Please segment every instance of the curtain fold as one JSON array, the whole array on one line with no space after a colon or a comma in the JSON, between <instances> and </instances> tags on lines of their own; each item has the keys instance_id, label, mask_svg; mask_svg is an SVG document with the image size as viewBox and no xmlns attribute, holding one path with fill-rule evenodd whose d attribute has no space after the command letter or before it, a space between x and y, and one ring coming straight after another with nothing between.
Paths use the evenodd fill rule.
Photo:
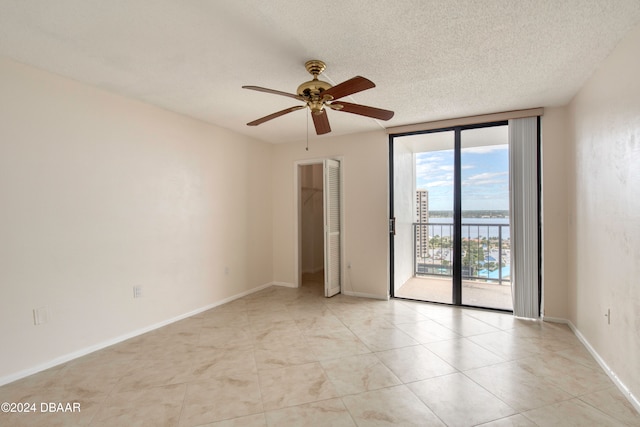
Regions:
<instances>
[{"instance_id":1,"label":"curtain fold","mask_svg":"<svg viewBox=\"0 0 640 427\"><path fill-rule=\"evenodd\" d=\"M539 237L538 192L538 117L528 117L509 120L509 164L510 186L511 262L511 275L514 316L535 319L540 318L539 273Z\"/></svg>"}]
</instances>

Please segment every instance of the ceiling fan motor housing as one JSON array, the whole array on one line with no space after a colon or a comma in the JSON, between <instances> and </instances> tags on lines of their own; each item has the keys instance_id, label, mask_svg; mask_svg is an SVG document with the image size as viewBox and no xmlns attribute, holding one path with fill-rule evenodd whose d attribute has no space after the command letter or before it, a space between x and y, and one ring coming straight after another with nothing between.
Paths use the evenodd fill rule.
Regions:
<instances>
[{"instance_id":1,"label":"ceiling fan motor housing","mask_svg":"<svg viewBox=\"0 0 640 427\"><path fill-rule=\"evenodd\" d=\"M322 113L324 106L324 102L334 99L327 94L327 97L323 97L322 93L333 86L329 83L318 79L318 75L325 71L326 65L323 61L317 60L310 60L305 63L305 67L308 72L313 75L313 79L303 83L298 87L297 91L298 95L304 97L312 113L317 115Z\"/></svg>"},{"instance_id":2,"label":"ceiling fan motor housing","mask_svg":"<svg viewBox=\"0 0 640 427\"><path fill-rule=\"evenodd\" d=\"M296 91L299 95L305 98L306 102L313 114L321 114L323 110L325 102L334 98L327 95L325 98L322 93L333 86L326 82L315 79L301 84Z\"/></svg>"},{"instance_id":3,"label":"ceiling fan motor housing","mask_svg":"<svg viewBox=\"0 0 640 427\"><path fill-rule=\"evenodd\" d=\"M319 80L314 78L313 80L305 82L300 85L297 90L298 95L305 97L312 97L317 96L321 98L322 92L332 87L330 83Z\"/></svg>"}]
</instances>

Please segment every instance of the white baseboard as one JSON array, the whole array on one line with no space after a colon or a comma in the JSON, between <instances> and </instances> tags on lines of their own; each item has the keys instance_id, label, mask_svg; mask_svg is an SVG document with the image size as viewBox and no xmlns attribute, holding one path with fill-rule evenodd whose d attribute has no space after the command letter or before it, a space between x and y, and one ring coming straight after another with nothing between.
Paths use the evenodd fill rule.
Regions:
<instances>
[{"instance_id":1,"label":"white baseboard","mask_svg":"<svg viewBox=\"0 0 640 427\"><path fill-rule=\"evenodd\" d=\"M565 324L569 325L570 322L566 319L553 317L543 316L545 315L541 316L541 317L543 321L553 323ZM575 335L575 330L574 333Z\"/></svg>"},{"instance_id":2,"label":"white baseboard","mask_svg":"<svg viewBox=\"0 0 640 427\"><path fill-rule=\"evenodd\" d=\"M383 296L375 294L371 294L358 292L348 291L342 288L341 293L348 296L360 297L365 298L383 300L389 300L389 295Z\"/></svg>"},{"instance_id":3,"label":"white baseboard","mask_svg":"<svg viewBox=\"0 0 640 427\"><path fill-rule=\"evenodd\" d=\"M296 284L285 282L271 282L270 285L277 286L293 288L297 288L298 286L294 285Z\"/></svg>"},{"instance_id":4,"label":"white baseboard","mask_svg":"<svg viewBox=\"0 0 640 427\"><path fill-rule=\"evenodd\" d=\"M640 401L628 388L620 379L591 345L588 341L571 321L566 319L545 316L542 320L555 323L567 324L572 331L612 381L627 399L636 410L640 413Z\"/></svg>"},{"instance_id":5,"label":"white baseboard","mask_svg":"<svg viewBox=\"0 0 640 427\"><path fill-rule=\"evenodd\" d=\"M59 357L47 362L0 378L0 386L10 383L53 367L102 349L121 342L154 330L195 315L219 306L267 288L276 283L272 282L251 289L216 302L199 308L172 318L154 324L116 337Z\"/></svg>"}]
</instances>

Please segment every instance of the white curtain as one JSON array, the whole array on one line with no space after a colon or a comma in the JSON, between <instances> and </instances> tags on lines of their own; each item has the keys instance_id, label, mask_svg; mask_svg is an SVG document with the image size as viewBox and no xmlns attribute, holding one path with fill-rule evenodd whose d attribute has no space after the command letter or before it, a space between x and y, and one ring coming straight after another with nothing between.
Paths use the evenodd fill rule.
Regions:
<instances>
[{"instance_id":1,"label":"white curtain","mask_svg":"<svg viewBox=\"0 0 640 427\"><path fill-rule=\"evenodd\" d=\"M537 319L540 315L539 308L539 246L538 234L539 230L538 201L538 117L533 117L509 120L509 164L510 186L510 222L511 252L511 274L514 315L518 317Z\"/></svg>"}]
</instances>

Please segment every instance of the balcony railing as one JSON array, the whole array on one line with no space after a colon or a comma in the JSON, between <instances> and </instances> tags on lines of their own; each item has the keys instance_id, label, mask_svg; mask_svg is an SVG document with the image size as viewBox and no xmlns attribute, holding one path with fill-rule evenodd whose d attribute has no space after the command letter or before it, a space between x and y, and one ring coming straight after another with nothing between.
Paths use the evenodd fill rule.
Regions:
<instances>
[{"instance_id":1,"label":"balcony railing","mask_svg":"<svg viewBox=\"0 0 640 427\"><path fill-rule=\"evenodd\" d=\"M462 279L501 284L510 284L510 231L509 224L485 224L463 223L461 232L462 242ZM427 223L413 223L414 243L414 275L445 276L452 276L453 252L453 224Z\"/></svg>"}]
</instances>

